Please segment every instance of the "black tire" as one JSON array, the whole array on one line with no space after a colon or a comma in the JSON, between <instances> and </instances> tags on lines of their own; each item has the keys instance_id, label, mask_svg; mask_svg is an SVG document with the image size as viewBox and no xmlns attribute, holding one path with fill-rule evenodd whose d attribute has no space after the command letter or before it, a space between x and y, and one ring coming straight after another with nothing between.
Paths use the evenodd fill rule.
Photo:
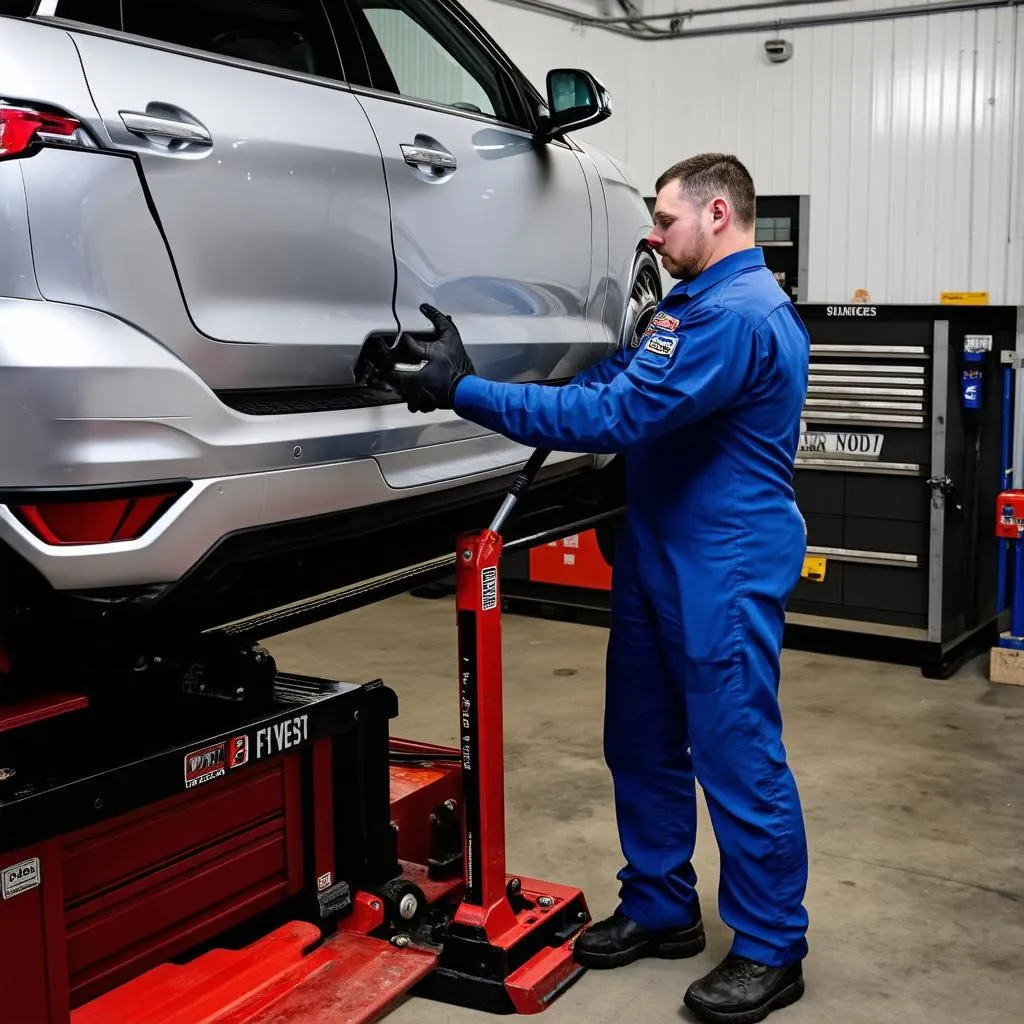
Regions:
<instances>
[{"instance_id":1,"label":"black tire","mask_svg":"<svg viewBox=\"0 0 1024 1024\"><path fill-rule=\"evenodd\" d=\"M638 251L634 265L626 314L618 344L623 347L636 344L649 325L650 320L662 298L663 294L660 271L656 260L652 252L646 248Z\"/></svg>"}]
</instances>

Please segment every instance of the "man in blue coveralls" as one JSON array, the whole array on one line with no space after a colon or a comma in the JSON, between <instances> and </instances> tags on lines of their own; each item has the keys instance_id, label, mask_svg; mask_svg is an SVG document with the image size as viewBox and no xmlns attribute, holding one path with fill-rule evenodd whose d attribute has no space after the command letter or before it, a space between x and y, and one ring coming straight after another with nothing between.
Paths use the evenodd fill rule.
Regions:
<instances>
[{"instance_id":1,"label":"man in blue coveralls","mask_svg":"<svg viewBox=\"0 0 1024 1024\"><path fill-rule=\"evenodd\" d=\"M721 856L719 915L735 934L728 957L688 989L683 1000L699 1017L714 1022L752 1023L799 999L804 990L807 854L801 806L784 748L778 694L785 604L800 575L807 538L791 485L808 373L809 340L806 330L754 244L755 188L747 169L732 155L703 154L674 165L659 178L650 243L677 284L663 301L642 338L584 371L565 387L493 382L477 377L453 321L428 305L421 309L434 326L437 338L422 344L410 339L389 379L414 412L445 408L528 446L593 453L625 453L627 512L615 555L606 687L605 754L613 778L618 826L624 858L619 907L577 939L575 959L587 967L616 967L646 956L681 958L698 954L706 946L692 858L696 831L695 776L704 791Z\"/></svg>"}]
</instances>

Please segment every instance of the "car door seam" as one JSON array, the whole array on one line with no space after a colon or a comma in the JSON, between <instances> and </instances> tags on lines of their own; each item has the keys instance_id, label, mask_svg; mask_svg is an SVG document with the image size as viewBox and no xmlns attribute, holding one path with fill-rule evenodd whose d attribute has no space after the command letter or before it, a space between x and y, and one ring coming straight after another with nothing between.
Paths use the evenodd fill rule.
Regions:
<instances>
[{"instance_id":1,"label":"car door seam","mask_svg":"<svg viewBox=\"0 0 1024 1024\"><path fill-rule=\"evenodd\" d=\"M33 279L37 295L41 300L44 296L40 285L33 242L32 223L31 213L28 201L28 189L25 181L24 170L20 161L15 161L20 176L24 205L26 234L28 238L29 256L32 265Z\"/></svg>"},{"instance_id":2,"label":"car door seam","mask_svg":"<svg viewBox=\"0 0 1024 1024\"><path fill-rule=\"evenodd\" d=\"M388 208L388 221L393 271L392 294L392 314L394 318L395 334L396 342L401 332L401 325L398 313L397 302L399 269L394 227L394 213L383 147L372 120L367 110L363 105L357 92L353 90L352 95L364 116L370 131L376 143L381 162L381 170Z\"/></svg>"}]
</instances>

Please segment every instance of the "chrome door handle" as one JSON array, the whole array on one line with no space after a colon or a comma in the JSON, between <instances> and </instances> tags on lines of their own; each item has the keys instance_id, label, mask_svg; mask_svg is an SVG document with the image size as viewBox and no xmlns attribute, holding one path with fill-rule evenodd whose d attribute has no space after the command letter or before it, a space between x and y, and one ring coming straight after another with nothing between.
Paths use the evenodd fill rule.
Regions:
<instances>
[{"instance_id":1,"label":"chrome door handle","mask_svg":"<svg viewBox=\"0 0 1024 1024\"><path fill-rule=\"evenodd\" d=\"M457 165L456 158L449 152L412 145L402 144L401 148L404 156L405 162L413 166L428 166L438 169L455 169Z\"/></svg>"},{"instance_id":2,"label":"chrome door handle","mask_svg":"<svg viewBox=\"0 0 1024 1024\"><path fill-rule=\"evenodd\" d=\"M119 111L121 119L128 130L136 134L174 140L205 144L212 144L212 138L209 132L201 126L190 122L171 120L133 111Z\"/></svg>"}]
</instances>

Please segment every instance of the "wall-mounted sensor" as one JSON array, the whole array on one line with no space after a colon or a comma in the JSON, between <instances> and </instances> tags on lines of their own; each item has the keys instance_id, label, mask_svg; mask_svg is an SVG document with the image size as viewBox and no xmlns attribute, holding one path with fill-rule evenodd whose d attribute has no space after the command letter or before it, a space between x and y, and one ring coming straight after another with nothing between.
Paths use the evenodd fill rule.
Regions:
<instances>
[{"instance_id":1,"label":"wall-mounted sensor","mask_svg":"<svg viewBox=\"0 0 1024 1024\"><path fill-rule=\"evenodd\" d=\"M791 42L783 39L772 39L765 41L764 47L769 60L774 63L782 63L787 61L793 56L793 46Z\"/></svg>"}]
</instances>

